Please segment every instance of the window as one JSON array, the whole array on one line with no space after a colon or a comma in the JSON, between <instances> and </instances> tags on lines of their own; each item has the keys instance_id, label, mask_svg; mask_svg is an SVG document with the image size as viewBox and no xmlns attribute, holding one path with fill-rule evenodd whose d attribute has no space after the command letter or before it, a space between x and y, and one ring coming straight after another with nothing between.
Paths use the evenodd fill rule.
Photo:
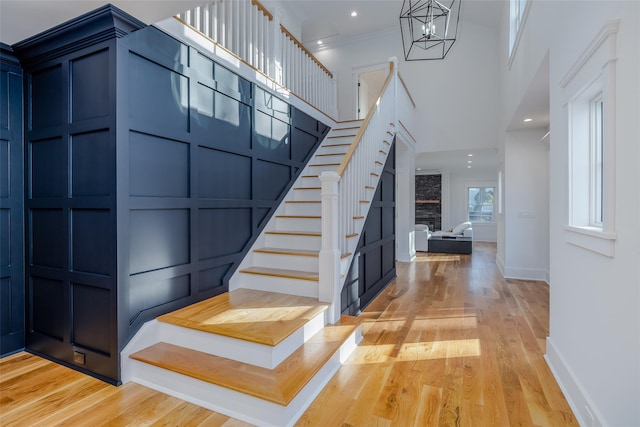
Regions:
<instances>
[{"instance_id":1,"label":"window","mask_svg":"<svg viewBox=\"0 0 640 427\"><path fill-rule=\"evenodd\" d=\"M525 11L527 10L527 6L528 0L510 0L510 26L509 49L509 53L510 57L511 57L515 49L523 24L525 17Z\"/></svg>"},{"instance_id":2,"label":"window","mask_svg":"<svg viewBox=\"0 0 640 427\"><path fill-rule=\"evenodd\" d=\"M495 187L468 187L467 190L468 220L472 222L494 222L495 191Z\"/></svg>"},{"instance_id":3,"label":"window","mask_svg":"<svg viewBox=\"0 0 640 427\"><path fill-rule=\"evenodd\" d=\"M591 116L591 124L590 147L591 151L590 180L590 211L589 225L598 228L602 228L603 224L603 102L601 94L591 102L590 110Z\"/></svg>"},{"instance_id":4,"label":"window","mask_svg":"<svg viewBox=\"0 0 640 427\"><path fill-rule=\"evenodd\" d=\"M570 111L571 151L571 202L570 225L578 227L586 227L602 230L604 217L603 210L603 152L604 148L603 133L603 114L604 110L602 78L598 78L593 82L569 104Z\"/></svg>"}]
</instances>

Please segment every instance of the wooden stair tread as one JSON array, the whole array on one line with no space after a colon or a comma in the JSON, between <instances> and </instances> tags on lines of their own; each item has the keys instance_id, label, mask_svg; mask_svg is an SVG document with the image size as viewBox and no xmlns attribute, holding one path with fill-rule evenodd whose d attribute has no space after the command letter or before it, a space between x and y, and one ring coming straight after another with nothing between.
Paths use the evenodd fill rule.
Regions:
<instances>
[{"instance_id":1,"label":"wooden stair tread","mask_svg":"<svg viewBox=\"0 0 640 427\"><path fill-rule=\"evenodd\" d=\"M253 266L245 269L240 270L241 273L253 274L295 279L313 281L319 281L319 274L316 272L301 271L299 270L281 269L264 267Z\"/></svg>"},{"instance_id":2,"label":"wooden stair tread","mask_svg":"<svg viewBox=\"0 0 640 427\"><path fill-rule=\"evenodd\" d=\"M238 289L197 303L167 314L158 317L158 321L183 327L266 345L275 346L293 333L306 323L328 307L328 304L320 302L313 298L270 292L246 289Z\"/></svg>"},{"instance_id":3,"label":"wooden stair tread","mask_svg":"<svg viewBox=\"0 0 640 427\"><path fill-rule=\"evenodd\" d=\"M340 143L336 144L328 144L321 146L324 147L336 147L347 146L351 146L351 143Z\"/></svg>"},{"instance_id":4,"label":"wooden stair tread","mask_svg":"<svg viewBox=\"0 0 640 427\"><path fill-rule=\"evenodd\" d=\"M279 248L263 247L264 248L255 249L254 252L274 254L289 255L299 256L318 257L319 255L319 251L298 249Z\"/></svg>"},{"instance_id":5,"label":"wooden stair tread","mask_svg":"<svg viewBox=\"0 0 640 427\"><path fill-rule=\"evenodd\" d=\"M327 139L331 139L348 138L352 138L356 136L356 134L347 134L349 135L334 136L336 135L330 136L328 136Z\"/></svg>"},{"instance_id":6,"label":"wooden stair tread","mask_svg":"<svg viewBox=\"0 0 640 427\"><path fill-rule=\"evenodd\" d=\"M293 399L334 354L359 325L359 319L348 316L342 316L340 322L334 325L328 325L309 340L274 369L268 369L161 342L135 353L129 356L133 359L239 392L285 406L289 404Z\"/></svg>"},{"instance_id":7,"label":"wooden stair tread","mask_svg":"<svg viewBox=\"0 0 640 427\"><path fill-rule=\"evenodd\" d=\"M265 234L285 235L304 236L317 237L321 237L321 233L319 232L297 231L266 231Z\"/></svg>"},{"instance_id":8,"label":"wooden stair tread","mask_svg":"<svg viewBox=\"0 0 640 427\"><path fill-rule=\"evenodd\" d=\"M317 167L334 166L338 166L341 164L339 163L320 163L318 164L311 164L308 166L313 167Z\"/></svg>"},{"instance_id":9,"label":"wooden stair tread","mask_svg":"<svg viewBox=\"0 0 640 427\"><path fill-rule=\"evenodd\" d=\"M319 250L308 250L298 249L282 248L262 247L264 248L255 249L254 252L273 254L285 255L302 256L315 257L319 257ZM346 258L352 254L348 252L341 255L342 259Z\"/></svg>"},{"instance_id":10,"label":"wooden stair tread","mask_svg":"<svg viewBox=\"0 0 640 427\"><path fill-rule=\"evenodd\" d=\"M339 152L341 153L337 153L319 154L314 155L317 157L339 156L343 156L347 154L346 152Z\"/></svg>"},{"instance_id":11,"label":"wooden stair tread","mask_svg":"<svg viewBox=\"0 0 640 427\"><path fill-rule=\"evenodd\" d=\"M315 215L276 215L276 218L293 218L312 219L321 219L321 216Z\"/></svg>"}]
</instances>

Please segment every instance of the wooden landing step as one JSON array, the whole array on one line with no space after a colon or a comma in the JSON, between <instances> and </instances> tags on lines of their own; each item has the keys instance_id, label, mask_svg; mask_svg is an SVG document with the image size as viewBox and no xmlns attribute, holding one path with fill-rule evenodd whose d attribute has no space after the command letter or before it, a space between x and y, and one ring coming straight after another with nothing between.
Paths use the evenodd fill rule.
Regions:
<instances>
[{"instance_id":1,"label":"wooden landing step","mask_svg":"<svg viewBox=\"0 0 640 427\"><path fill-rule=\"evenodd\" d=\"M153 345L129 356L133 359L194 378L284 406L288 405L302 389L333 355L356 329L360 322L358 318L343 315L339 323L326 326L274 369L267 369L162 342Z\"/></svg>"},{"instance_id":2,"label":"wooden landing step","mask_svg":"<svg viewBox=\"0 0 640 427\"><path fill-rule=\"evenodd\" d=\"M158 317L158 321L206 332L266 345L275 346L327 308L328 304L320 302L314 298L305 297L262 291L246 289L238 289L200 302L173 312Z\"/></svg>"}]
</instances>

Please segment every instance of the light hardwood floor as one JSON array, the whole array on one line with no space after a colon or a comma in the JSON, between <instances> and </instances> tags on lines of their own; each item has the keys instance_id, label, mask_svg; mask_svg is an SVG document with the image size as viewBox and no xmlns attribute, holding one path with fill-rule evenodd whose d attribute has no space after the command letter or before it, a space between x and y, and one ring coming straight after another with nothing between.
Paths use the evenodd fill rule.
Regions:
<instances>
[{"instance_id":1,"label":"light hardwood floor","mask_svg":"<svg viewBox=\"0 0 640 427\"><path fill-rule=\"evenodd\" d=\"M450 426L455 427L474 426L579 426L543 358L549 320L549 300L548 285L538 282L502 280L495 264L495 245L475 243L473 255L420 254L414 263L398 263L398 279L384 290L362 314L364 340L301 418L297 426ZM0 360L0 426L100 426L246 426L246 424L132 383L115 387L26 353L20 353Z\"/></svg>"}]
</instances>

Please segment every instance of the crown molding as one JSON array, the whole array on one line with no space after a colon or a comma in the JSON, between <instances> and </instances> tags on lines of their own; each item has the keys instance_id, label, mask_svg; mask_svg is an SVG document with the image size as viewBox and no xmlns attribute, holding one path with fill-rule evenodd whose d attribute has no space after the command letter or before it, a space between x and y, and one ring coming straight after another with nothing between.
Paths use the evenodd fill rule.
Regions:
<instances>
[{"instance_id":1,"label":"crown molding","mask_svg":"<svg viewBox=\"0 0 640 427\"><path fill-rule=\"evenodd\" d=\"M14 52L25 69L33 66L107 40L122 37L148 25L111 4L99 8L17 43L12 46Z\"/></svg>"}]
</instances>

